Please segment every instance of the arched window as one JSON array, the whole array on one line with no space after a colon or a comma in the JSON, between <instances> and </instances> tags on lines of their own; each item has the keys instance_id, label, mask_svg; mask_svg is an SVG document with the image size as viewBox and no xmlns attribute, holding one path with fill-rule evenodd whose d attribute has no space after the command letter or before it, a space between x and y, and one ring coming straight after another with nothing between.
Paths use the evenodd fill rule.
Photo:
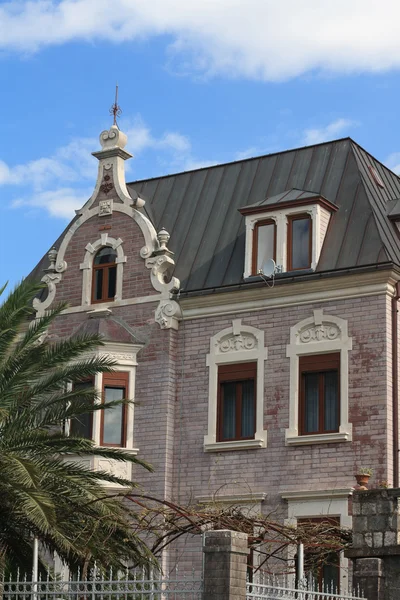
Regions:
<instances>
[{"instance_id":1,"label":"arched window","mask_svg":"<svg viewBox=\"0 0 400 600\"><path fill-rule=\"evenodd\" d=\"M94 257L93 266L92 299L92 303L114 300L116 293L117 265L116 264L117 252L112 248L107 246L100 249Z\"/></svg>"}]
</instances>

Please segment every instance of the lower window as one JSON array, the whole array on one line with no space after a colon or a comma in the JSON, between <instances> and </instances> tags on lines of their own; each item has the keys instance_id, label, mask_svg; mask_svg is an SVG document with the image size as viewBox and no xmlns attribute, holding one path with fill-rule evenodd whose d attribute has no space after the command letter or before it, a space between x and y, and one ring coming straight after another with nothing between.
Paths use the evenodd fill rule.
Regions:
<instances>
[{"instance_id":1,"label":"lower window","mask_svg":"<svg viewBox=\"0 0 400 600\"><path fill-rule=\"evenodd\" d=\"M306 578L313 586L313 588L321 592L338 594L340 591L340 557L338 552L328 552L327 548L319 547L314 547L316 548L305 552L304 561L304 573ZM315 526L322 525L326 526L328 530L332 526L336 528L340 525L340 519L336 517L318 517L316 518L303 518L297 520L298 524L304 525L312 530Z\"/></svg>"},{"instance_id":2,"label":"lower window","mask_svg":"<svg viewBox=\"0 0 400 600\"><path fill-rule=\"evenodd\" d=\"M223 365L219 365L218 370L218 426L217 424L218 437L217 441L243 440L254 438L255 431L256 411L256 386L257 362L246 363Z\"/></svg>"},{"instance_id":3,"label":"lower window","mask_svg":"<svg viewBox=\"0 0 400 600\"><path fill-rule=\"evenodd\" d=\"M101 420L100 445L105 446L125 447L126 443L126 404L121 404L101 412ZM127 398L128 386L128 373L116 372L118 373L106 374L103 375L103 392L102 397L104 402L108 402L116 400L122 400Z\"/></svg>"},{"instance_id":4,"label":"lower window","mask_svg":"<svg viewBox=\"0 0 400 600\"><path fill-rule=\"evenodd\" d=\"M93 431L93 413L85 413L70 419L69 431L69 435L76 437L80 437L88 439L92 439ZM89 388L93 388L94 382L91 380L86 380L88 381L76 382L73 386L73 391L76 392L82 391Z\"/></svg>"},{"instance_id":5,"label":"lower window","mask_svg":"<svg viewBox=\"0 0 400 600\"><path fill-rule=\"evenodd\" d=\"M300 389L299 426L301 435L338 432L340 420L340 400L339 396L340 382L340 353L333 354L323 354L311 356L303 356L299 358Z\"/></svg>"}]
</instances>

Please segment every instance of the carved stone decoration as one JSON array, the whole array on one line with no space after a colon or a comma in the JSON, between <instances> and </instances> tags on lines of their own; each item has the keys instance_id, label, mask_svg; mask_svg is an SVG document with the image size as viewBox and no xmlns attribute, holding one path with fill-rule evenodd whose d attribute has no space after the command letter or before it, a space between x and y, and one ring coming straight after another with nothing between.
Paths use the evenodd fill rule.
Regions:
<instances>
[{"instance_id":1,"label":"carved stone decoration","mask_svg":"<svg viewBox=\"0 0 400 600\"><path fill-rule=\"evenodd\" d=\"M41 281L47 284L48 289L48 293L46 299L42 301L36 297L33 301L33 306L37 313L37 318L42 317L45 313L46 309L50 306L53 301L55 297L56 291L56 285L61 281L62 275L58 273L50 273L45 274Z\"/></svg>"},{"instance_id":2,"label":"carved stone decoration","mask_svg":"<svg viewBox=\"0 0 400 600\"><path fill-rule=\"evenodd\" d=\"M256 339L253 335L246 333L242 333L238 335L231 335L227 337L221 339L216 342L217 351L221 353L240 351L253 350L257 349L258 344Z\"/></svg>"},{"instance_id":3,"label":"carved stone decoration","mask_svg":"<svg viewBox=\"0 0 400 600\"><path fill-rule=\"evenodd\" d=\"M161 300L156 310L155 315L155 321L160 325L161 329L178 329L179 320L180 320L182 316L180 307L178 303L174 300L167 300Z\"/></svg>"},{"instance_id":4,"label":"carved stone decoration","mask_svg":"<svg viewBox=\"0 0 400 600\"><path fill-rule=\"evenodd\" d=\"M107 216L112 214L113 210L113 200L111 199L109 200L103 200L99 202L99 216Z\"/></svg>"},{"instance_id":5,"label":"carved stone decoration","mask_svg":"<svg viewBox=\"0 0 400 600\"><path fill-rule=\"evenodd\" d=\"M338 326L334 324L326 323L324 324L311 326L303 330L298 333L300 343L317 342L331 340L337 340L340 336L341 332Z\"/></svg>"}]
</instances>

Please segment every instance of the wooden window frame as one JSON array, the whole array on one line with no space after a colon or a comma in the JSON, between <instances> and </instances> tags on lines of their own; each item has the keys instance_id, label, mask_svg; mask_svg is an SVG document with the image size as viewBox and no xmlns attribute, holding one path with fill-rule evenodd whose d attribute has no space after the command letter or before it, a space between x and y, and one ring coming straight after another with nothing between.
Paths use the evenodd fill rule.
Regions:
<instances>
[{"instance_id":1,"label":"wooden window frame","mask_svg":"<svg viewBox=\"0 0 400 600\"><path fill-rule=\"evenodd\" d=\"M81 381L75 382L72 387L72 391L76 391L74 390L76 383L89 383L92 387L96 386L93 378L89 378L91 379L86 379ZM88 439L93 440L93 417L94 413L92 411L90 414L90 437L84 439ZM68 420L70 424L69 427L69 435L71 435L71 423L77 418L72 418Z\"/></svg>"},{"instance_id":2,"label":"wooden window frame","mask_svg":"<svg viewBox=\"0 0 400 600\"><path fill-rule=\"evenodd\" d=\"M302 214L290 215L288 217L287 247L287 271L305 270L311 268L312 262L312 253L313 223L311 216L307 213L300 213ZM297 220L303 220L308 219L310 223L309 230L308 266L306 267L293 268L292 262L293 240L293 222Z\"/></svg>"},{"instance_id":3,"label":"wooden window frame","mask_svg":"<svg viewBox=\"0 0 400 600\"><path fill-rule=\"evenodd\" d=\"M274 248L272 260L276 261L276 246L277 232L277 228L275 220L271 219L263 219L265 220L257 221L255 224L253 232L252 260L252 275L257 275L258 249L258 229L263 226L268 225L274 225L274 240L273 244Z\"/></svg>"},{"instance_id":4,"label":"wooden window frame","mask_svg":"<svg viewBox=\"0 0 400 600\"><path fill-rule=\"evenodd\" d=\"M339 431L341 419L340 408L340 351L335 353L311 355L304 355L299 357L299 435L314 435L332 433L336 433ZM334 430L324 430L324 396L323 373L327 371L337 371L338 375L338 395L337 399L338 421L338 427ZM305 432L305 379L303 376L304 373L319 373L320 375L318 384L319 388L318 398L319 418L318 431L310 432Z\"/></svg>"},{"instance_id":5,"label":"wooden window frame","mask_svg":"<svg viewBox=\"0 0 400 600\"><path fill-rule=\"evenodd\" d=\"M92 289L91 296L91 303L93 304L105 302L114 301L115 295L109 299L108 294L109 272L109 268L115 267L116 271L116 279L117 277L117 265L116 261L110 263L106 263L98 265L94 265L97 254L105 247L103 245L96 253L93 259ZM96 281L96 274L98 270L103 270L102 294L100 299L95 299ZM117 288L117 285L114 286Z\"/></svg>"},{"instance_id":6,"label":"wooden window frame","mask_svg":"<svg viewBox=\"0 0 400 600\"><path fill-rule=\"evenodd\" d=\"M218 365L218 379L217 402L217 442L227 442L254 439L256 430L257 393L257 361L246 363L237 363L222 365ZM227 382L234 382L239 383L249 379L254 379L254 424L253 426L254 432L252 436L241 437L240 433L242 425L241 412L241 388L237 391L236 402L236 433L234 438L223 439L223 407L222 388L221 384Z\"/></svg>"},{"instance_id":7,"label":"wooden window frame","mask_svg":"<svg viewBox=\"0 0 400 600\"><path fill-rule=\"evenodd\" d=\"M105 387L125 388L124 400L128 397L129 389L129 372L121 372L120 371L113 373L103 373L102 392L102 403L105 403ZM126 447L127 431L127 404L122 405L122 413L121 436L121 444L116 444L104 443L104 410L101 411L100 432L100 446L109 447L119 447L123 448Z\"/></svg>"}]
</instances>

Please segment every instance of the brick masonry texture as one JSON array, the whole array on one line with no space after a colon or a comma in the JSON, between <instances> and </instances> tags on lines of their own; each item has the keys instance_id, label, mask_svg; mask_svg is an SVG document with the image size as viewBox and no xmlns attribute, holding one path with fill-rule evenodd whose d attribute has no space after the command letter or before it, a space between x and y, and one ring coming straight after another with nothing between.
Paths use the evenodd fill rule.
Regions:
<instances>
[{"instance_id":1,"label":"brick masonry texture","mask_svg":"<svg viewBox=\"0 0 400 600\"><path fill-rule=\"evenodd\" d=\"M140 468L134 468L133 477L150 493L184 503L193 502L198 495L254 493L266 492L268 496L263 509L267 513L281 502L278 513L285 517L286 508L279 498L283 491L352 487L355 483L354 474L360 465L371 467L375 471L371 483L375 485L383 480L391 480L391 359L390 298L383 295L261 310L253 312L182 321L178 331L161 329L154 319L157 302L113 307L113 315L124 319L146 343L138 355L135 401L134 446L139 448L139 456L153 465L155 474L147 474ZM315 308L347 320L349 333L353 340L353 349L349 354L349 389L350 421L353 425L353 442L328 444L285 447L285 429L289 424L289 360L286 356L286 346L289 342L290 327L312 315ZM207 430L208 400L208 369L205 364L211 337L231 324L234 318L264 331L268 357L265 362L264 427L268 432L268 447L261 449L204 453L203 440ZM157 294L150 282L150 273L139 253L145 241L135 221L125 215L115 212L111 217L93 217L78 229L70 242L65 255L68 267L57 287L56 301L64 300L73 306L81 305L82 287L82 272L78 267L84 260L86 244L100 238L100 228L110 224L109 236L123 239L123 250L127 260L124 266L123 299ZM59 316L51 334L62 337L71 335L88 316L82 312Z\"/></svg>"},{"instance_id":2,"label":"brick masonry texture","mask_svg":"<svg viewBox=\"0 0 400 600\"><path fill-rule=\"evenodd\" d=\"M56 297L57 301L66 301L71 306L81 306L82 294L82 271L79 267L84 260L86 249L86 244L96 242L102 235L104 226L112 226L106 231L110 237L117 239L121 237L123 251L127 259L124 268L122 299L133 298L156 293L150 282L149 272L139 254L140 250L145 244L143 234L134 220L122 213L115 212L111 215L104 217L95 216L87 221L76 231L67 248L64 258L69 268L64 272L61 282L57 286L57 292Z\"/></svg>"}]
</instances>

